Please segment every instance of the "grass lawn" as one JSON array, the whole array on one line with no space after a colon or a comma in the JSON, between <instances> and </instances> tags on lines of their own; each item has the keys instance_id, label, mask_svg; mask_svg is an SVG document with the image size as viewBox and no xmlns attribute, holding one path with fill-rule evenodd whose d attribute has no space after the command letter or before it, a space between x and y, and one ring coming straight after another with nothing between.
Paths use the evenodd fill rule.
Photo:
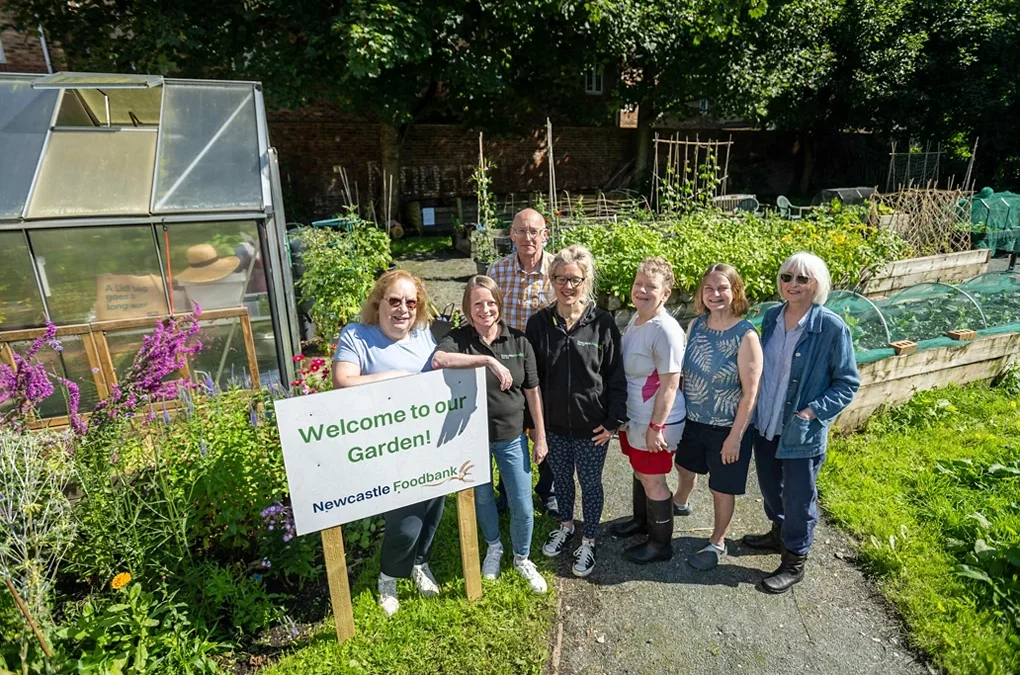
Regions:
<instances>
[{"instance_id":1,"label":"grass lawn","mask_svg":"<svg viewBox=\"0 0 1020 675\"><path fill-rule=\"evenodd\" d=\"M862 540L860 559L887 598L901 611L914 642L948 673L1020 673L1020 425L1020 388L1014 382L1013 388L976 385L918 393L908 404L873 418L864 433L833 440L819 483L821 501L829 517Z\"/></svg>"},{"instance_id":2,"label":"grass lawn","mask_svg":"<svg viewBox=\"0 0 1020 675\"><path fill-rule=\"evenodd\" d=\"M376 581L379 570L378 556L361 571L351 590L357 635L342 645L337 645L332 617L326 619L309 641L266 670L263 675L308 675L324 673L380 673L395 674L452 673L485 673L498 674L539 673L548 656L550 631L555 611L555 591L548 561L539 548L554 524L547 516L537 514L531 558L546 577L551 591L541 596L532 593L525 580L512 569L512 557L507 516L500 519L504 545L503 574L494 582L483 580L483 598L475 603L466 600L457 529L456 497L448 496L443 519L436 536L431 567L443 591L438 598L420 598L409 579L398 581L399 612L387 620L376 602ZM484 554L485 541L478 537Z\"/></svg>"},{"instance_id":3,"label":"grass lawn","mask_svg":"<svg viewBox=\"0 0 1020 675\"><path fill-rule=\"evenodd\" d=\"M401 239L391 240L391 253L395 259L410 256L429 256L441 251L452 249L452 240L450 235L434 236L417 236L409 235Z\"/></svg>"}]
</instances>

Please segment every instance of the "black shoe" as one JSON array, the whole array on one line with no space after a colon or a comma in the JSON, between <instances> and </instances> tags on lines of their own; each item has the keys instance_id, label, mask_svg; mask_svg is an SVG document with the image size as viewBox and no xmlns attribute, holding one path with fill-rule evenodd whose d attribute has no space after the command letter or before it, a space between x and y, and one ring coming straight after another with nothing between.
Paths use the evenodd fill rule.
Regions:
<instances>
[{"instance_id":1,"label":"black shoe","mask_svg":"<svg viewBox=\"0 0 1020 675\"><path fill-rule=\"evenodd\" d=\"M750 534L746 535L742 538L742 542L749 547L754 549L775 551L780 552L782 547L781 536L781 525L773 522L770 531L764 534Z\"/></svg>"},{"instance_id":2,"label":"black shoe","mask_svg":"<svg viewBox=\"0 0 1020 675\"><path fill-rule=\"evenodd\" d=\"M614 536L623 538L641 534L647 534L647 519L646 496L643 486L636 476L633 480L632 490L633 514L631 519L611 526L611 532Z\"/></svg>"},{"instance_id":3,"label":"black shoe","mask_svg":"<svg viewBox=\"0 0 1020 675\"><path fill-rule=\"evenodd\" d=\"M763 579L762 584L765 591L772 594L779 594L788 591L791 586L801 581L804 577L807 555L797 555L785 550L782 554L782 561L780 567L774 572Z\"/></svg>"},{"instance_id":4,"label":"black shoe","mask_svg":"<svg viewBox=\"0 0 1020 675\"><path fill-rule=\"evenodd\" d=\"M692 505L688 504L682 507L674 502L673 501L672 510L674 516L688 516L692 515L693 511Z\"/></svg>"},{"instance_id":5,"label":"black shoe","mask_svg":"<svg viewBox=\"0 0 1020 675\"><path fill-rule=\"evenodd\" d=\"M668 498L661 501L646 499L648 538L645 542L629 548L624 553L625 557L632 562L640 564L669 560L673 557L672 538L673 528L672 499Z\"/></svg>"},{"instance_id":6,"label":"black shoe","mask_svg":"<svg viewBox=\"0 0 1020 675\"><path fill-rule=\"evenodd\" d=\"M557 497L553 496L543 500L543 508L552 520L559 520L558 506Z\"/></svg>"}]
</instances>

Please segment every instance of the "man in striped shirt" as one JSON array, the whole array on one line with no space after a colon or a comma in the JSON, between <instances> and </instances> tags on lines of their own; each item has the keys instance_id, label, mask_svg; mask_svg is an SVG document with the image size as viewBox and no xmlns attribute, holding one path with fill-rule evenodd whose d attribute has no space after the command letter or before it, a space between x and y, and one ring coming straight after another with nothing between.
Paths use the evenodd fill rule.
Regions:
<instances>
[{"instance_id":1,"label":"man in striped shirt","mask_svg":"<svg viewBox=\"0 0 1020 675\"><path fill-rule=\"evenodd\" d=\"M487 275L495 281L503 295L505 319L508 325L523 332L531 315L552 303L555 297L548 275L549 268L554 256L543 249L548 237L548 230L543 216L537 210L526 208L515 215L511 229L511 237L516 250L509 255L494 262L487 271ZM539 480L534 489L543 506L553 518L558 517L552 472L547 461L539 464ZM506 509L504 492L500 488L498 504L502 512Z\"/></svg>"}]
</instances>

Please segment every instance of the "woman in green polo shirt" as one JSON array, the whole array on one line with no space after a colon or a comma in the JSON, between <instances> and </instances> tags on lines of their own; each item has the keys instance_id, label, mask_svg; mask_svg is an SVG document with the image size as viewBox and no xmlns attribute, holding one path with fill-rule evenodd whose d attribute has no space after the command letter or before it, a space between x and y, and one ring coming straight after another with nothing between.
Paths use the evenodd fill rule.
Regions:
<instances>
[{"instance_id":1,"label":"woman in green polo shirt","mask_svg":"<svg viewBox=\"0 0 1020 675\"><path fill-rule=\"evenodd\" d=\"M531 460L525 428L525 403L532 412L535 430L533 454L536 464L544 461L547 451L535 354L524 333L508 326L503 318L503 297L496 283L489 277L478 275L469 280L463 296L462 307L469 324L451 331L438 346L432 361L433 368L486 367L486 375L490 452L497 464L502 482L508 494L511 517L511 537L514 553L513 567L527 580L533 592L544 593L548 589L546 582L529 558L534 522L531 488ZM474 489L477 518L489 548L481 565L483 578L494 579L499 576L502 551L493 487L490 481Z\"/></svg>"}]
</instances>

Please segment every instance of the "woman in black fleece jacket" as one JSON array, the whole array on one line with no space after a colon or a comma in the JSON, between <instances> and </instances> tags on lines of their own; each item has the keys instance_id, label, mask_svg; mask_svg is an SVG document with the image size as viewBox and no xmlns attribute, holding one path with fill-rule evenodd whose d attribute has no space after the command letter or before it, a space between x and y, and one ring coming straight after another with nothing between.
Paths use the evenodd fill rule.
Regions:
<instances>
[{"instance_id":1,"label":"woman in black fleece jacket","mask_svg":"<svg viewBox=\"0 0 1020 675\"><path fill-rule=\"evenodd\" d=\"M526 334L535 351L543 403L549 462L553 472L559 505L560 527L550 534L542 552L550 558L560 554L574 534L574 476L575 468L582 492L583 538L574 555L573 573L584 578L595 567L595 538L604 502L602 472L610 439L626 420L626 382L623 368L620 333L611 315L594 305L595 269L591 251L576 243L559 251L548 269L556 299L555 304L539 311L528 321Z\"/></svg>"}]
</instances>

